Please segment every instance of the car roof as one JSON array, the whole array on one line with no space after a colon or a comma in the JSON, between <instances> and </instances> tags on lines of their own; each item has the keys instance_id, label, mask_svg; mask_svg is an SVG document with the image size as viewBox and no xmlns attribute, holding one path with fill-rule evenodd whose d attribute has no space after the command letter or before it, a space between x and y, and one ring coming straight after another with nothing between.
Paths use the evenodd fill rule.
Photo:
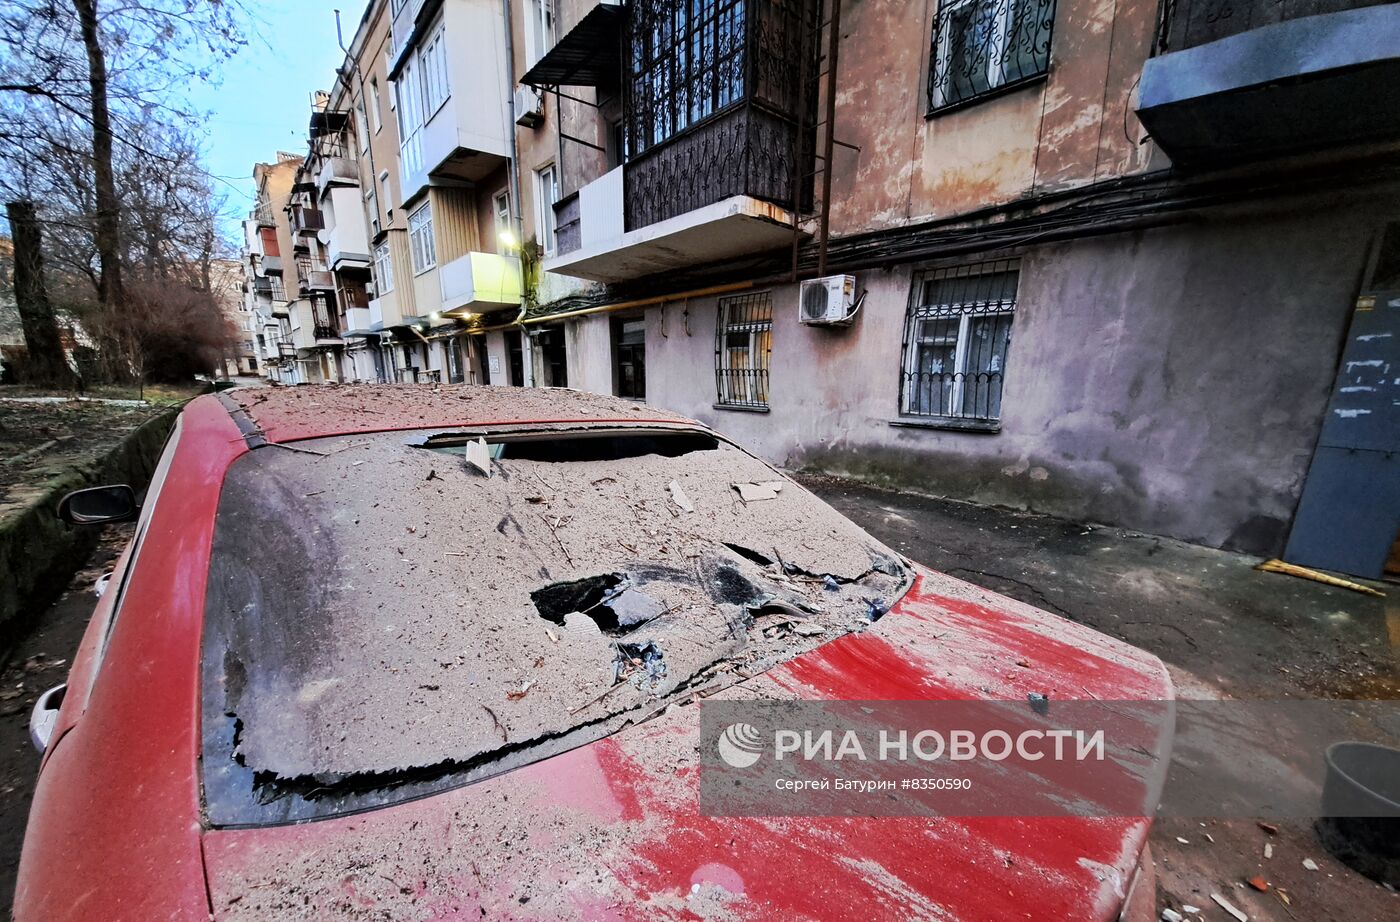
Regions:
<instances>
[{"instance_id":1,"label":"car roof","mask_svg":"<svg viewBox=\"0 0 1400 922\"><path fill-rule=\"evenodd\" d=\"M625 424L654 423L700 426L694 420L627 399L566 388L534 388L476 385L400 384L323 384L235 388L219 395L241 427L275 443L343 434L425 428L567 423Z\"/></svg>"}]
</instances>

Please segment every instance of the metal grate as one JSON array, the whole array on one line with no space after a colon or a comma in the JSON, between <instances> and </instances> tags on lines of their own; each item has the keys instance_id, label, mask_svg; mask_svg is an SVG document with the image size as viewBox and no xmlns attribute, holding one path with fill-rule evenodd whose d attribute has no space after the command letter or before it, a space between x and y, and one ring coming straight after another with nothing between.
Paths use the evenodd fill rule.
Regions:
<instances>
[{"instance_id":1,"label":"metal grate","mask_svg":"<svg viewBox=\"0 0 1400 922\"><path fill-rule=\"evenodd\" d=\"M924 272L915 276L904 334L900 390L902 415L995 424L1000 418L1005 367L1010 346L1019 274L1019 260L1007 259Z\"/></svg>"},{"instance_id":2,"label":"metal grate","mask_svg":"<svg viewBox=\"0 0 1400 922\"><path fill-rule=\"evenodd\" d=\"M929 108L931 112L981 97L1041 76L1048 70L1055 13L1055 0L944 0L935 16L931 44L931 63L929 73Z\"/></svg>"},{"instance_id":3,"label":"metal grate","mask_svg":"<svg viewBox=\"0 0 1400 922\"><path fill-rule=\"evenodd\" d=\"M627 30L629 107L626 118L626 140L629 154L635 155L671 137L691 125L743 98L745 91L746 0L634 0Z\"/></svg>"},{"instance_id":4,"label":"metal grate","mask_svg":"<svg viewBox=\"0 0 1400 922\"><path fill-rule=\"evenodd\" d=\"M770 293L764 292L720 299L718 308L715 354L717 405L767 410L769 399L769 376L772 330L772 307Z\"/></svg>"}]
</instances>

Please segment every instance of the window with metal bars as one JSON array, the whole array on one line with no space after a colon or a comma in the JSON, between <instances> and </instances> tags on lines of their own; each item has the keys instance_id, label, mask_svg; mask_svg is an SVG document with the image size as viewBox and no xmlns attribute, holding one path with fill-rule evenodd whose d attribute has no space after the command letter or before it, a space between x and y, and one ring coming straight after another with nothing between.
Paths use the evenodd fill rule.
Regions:
<instances>
[{"instance_id":1,"label":"window with metal bars","mask_svg":"<svg viewBox=\"0 0 1400 922\"><path fill-rule=\"evenodd\" d=\"M974 428L998 428L1001 416L1003 385L1016 303L1020 260L1008 259L927 271L915 276L904 334L900 397L900 414Z\"/></svg>"},{"instance_id":2,"label":"window with metal bars","mask_svg":"<svg viewBox=\"0 0 1400 922\"><path fill-rule=\"evenodd\" d=\"M717 395L716 406L767 410L769 401L769 376L772 330L772 307L770 293L764 292L720 299L718 307L715 360Z\"/></svg>"},{"instance_id":3,"label":"window with metal bars","mask_svg":"<svg viewBox=\"0 0 1400 922\"><path fill-rule=\"evenodd\" d=\"M629 102L626 137L630 157L674 136L692 124L742 99L745 94L745 0L634 0L629 27Z\"/></svg>"},{"instance_id":4,"label":"window with metal bars","mask_svg":"<svg viewBox=\"0 0 1400 922\"><path fill-rule=\"evenodd\" d=\"M941 0L933 25L929 79L929 112L978 98L1041 76L1048 70L1056 0Z\"/></svg>"}]
</instances>

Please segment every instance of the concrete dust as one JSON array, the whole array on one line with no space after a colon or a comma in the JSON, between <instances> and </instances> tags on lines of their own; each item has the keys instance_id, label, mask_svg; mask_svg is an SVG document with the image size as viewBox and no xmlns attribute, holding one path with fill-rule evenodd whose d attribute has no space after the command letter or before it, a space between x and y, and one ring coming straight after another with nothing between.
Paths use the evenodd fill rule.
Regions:
<instances>
[{"instance_id":1,"label":"concrete dust","mask_svg":"<svg viewBox=\"0 0 1400 922\"><path fill-rule=\"evenodd\" d=\"M772 499L747 505L730 484L774 481L773 469L728 444L671 457L653 455L605 461L540 462L497 457L489 479L465 468L463 447L432 449L409 445L401 433L301 442L322 455L260 449L237 461L227 477L215 541L205 654L206 669L224 667L222 709L242 724L235 754L251 769L283 780L311 778L321 783L427 767L446 770L593 723L605 734L609 717L656 706L690 689L728 685L866 625L906 589L911 577L893 554L790 480ZM541 605L540 591L576 581L583 593L598 579L600 599L567 613ZM801 612L801 619L755 615L771 605ZM680 513L671 484L678 485L696 511Z\"/></svg>"}]
</instances>

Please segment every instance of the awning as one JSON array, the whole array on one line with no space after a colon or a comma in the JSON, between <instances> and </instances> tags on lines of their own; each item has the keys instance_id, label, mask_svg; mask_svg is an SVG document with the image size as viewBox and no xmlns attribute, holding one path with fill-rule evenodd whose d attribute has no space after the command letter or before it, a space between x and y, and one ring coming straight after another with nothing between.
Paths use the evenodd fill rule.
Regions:
<instances>
[{"instance_id":1,"label":"awning","mask_svg":"<svg viewBox=\"0 0 1400 922\"><path fill-rule=\"evenodd\" d=\"M538 88L549 86L575 86L610 87L620 84L621 68L621 32L625 10L619 5L601 3L592 9L537 62L521 79L521 83Z\"/></svg>"}]
</instances>

